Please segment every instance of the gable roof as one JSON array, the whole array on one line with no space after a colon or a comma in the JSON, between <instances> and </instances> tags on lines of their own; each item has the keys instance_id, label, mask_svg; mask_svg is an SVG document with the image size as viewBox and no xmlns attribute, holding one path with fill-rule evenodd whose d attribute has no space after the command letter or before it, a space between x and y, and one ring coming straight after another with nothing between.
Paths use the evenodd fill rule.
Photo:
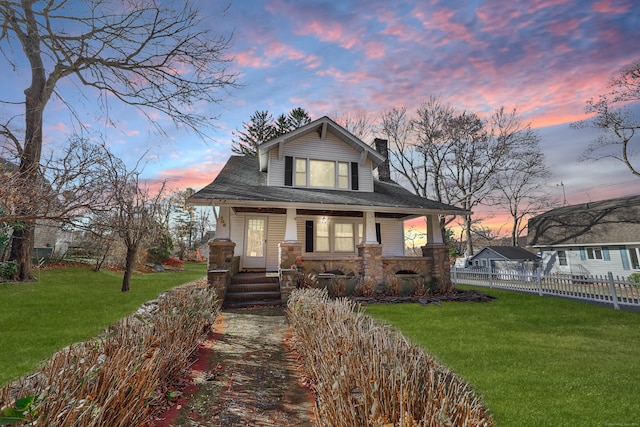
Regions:
<instances>
[{"instance_id":1,"label":"gable roof","mask_svg":"<svg viewBox=\"0 0 640 427\"><path fill-rule=\"evenodd\" d=\"M529 246L537 246L572 245L610 243L640 243L640 195L632 196L573 205L565 206L553 209L530 219L528 224Z\"/></svg>"},{"instance_id":2,"label":"gable roof","mask_svg":"<svg viewBox=\"0 0 640 427\"><path fill-rule=\"evenodd\" d=\"M538 260L539 258L537 255L525 249L520 247L506 246L487 246L470 258L473 259L477 257L484 252L490 252L495 255L505 260Z\"/></svg>"},{"instance_id":3,"label":"gable roof","mask_svg":"<svg viewBox=\"0 0 640 427\"><path fill-rule=\"evenodd\" d=\"M228 205L252 207L260 209L294 207L301 209L347 210L357 208L374 210L398 218L424 215L430 213L439 214L463 215L469 212L460 208L417 196L394 182L384 182L374 179L374 191L370 192L272 186L266 187L267 173L259 170L259 159L254 157L232 156L225 165L214 181L190 197L189 202L195 205Z\"/></svg>"},{"instance_id":4,"label":"gable roof","mask_svg":"<svg viewBox=\"0 0 640 427\"><path fill-rule=\"evenodd\" d=\"M370 158L375 168L386 160L384 156L339 125L327 116L324 116L319 119L313 121L308 124L271 140L264 142L258 146L259 167L261 171L266 171L268 162L268 154L271 149L278 148L291 141L313 132L318 133L323 140L328 131L330 131L355 150L359 152L364 156Z\"/></svg>"}]
</instances>

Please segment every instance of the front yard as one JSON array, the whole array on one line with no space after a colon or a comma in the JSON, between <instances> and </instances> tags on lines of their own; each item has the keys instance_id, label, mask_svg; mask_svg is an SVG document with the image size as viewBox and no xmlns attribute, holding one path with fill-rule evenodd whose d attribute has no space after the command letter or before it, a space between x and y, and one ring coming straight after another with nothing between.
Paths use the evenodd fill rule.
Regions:
<instances>
[{"instance_id":1,"label":"front yard","mask_svg":"<svg viewBox=\"0 0 640 427\"><path fill-rule=\"evenodd\" d=\"M206 264L185 264L186 271L134 275L129 293L119 291L123 275L107 271L94 272L88 267L64 268L36 271L37 283L0 283L0 299L2 306L0 313L0 386L13 379L35 370L40 363L65 346L95 337L109 325L132 313L143 303L153 299L159 294L176 286L206 276Z\"/></svg>"},{"instance_id":2,"label":"front yard","mask_svg":"<svg viewBox=\"0 0 640 427\"><path fill-rule=\"evenodd\" d=\"M470 383L486 402L498 426L583 426L636 425L640 422L638 385L640 381L640 313L623 312L572 301L482 288L481 291L498 298L490 303L444 303L440 306L411 304L368 306L365 312L379 320L393 324L408 338L426 349L439 360Z\"/></svg>"}]
</instances>

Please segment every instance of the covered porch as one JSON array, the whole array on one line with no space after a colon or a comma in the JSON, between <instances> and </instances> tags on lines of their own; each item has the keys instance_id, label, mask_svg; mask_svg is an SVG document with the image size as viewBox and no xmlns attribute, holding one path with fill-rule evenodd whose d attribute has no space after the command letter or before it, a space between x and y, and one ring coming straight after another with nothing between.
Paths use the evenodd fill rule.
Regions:
<instances>
[{"instance_id":1,"label":"covered porch","mask_svg":"<svg viewBox=\"0 0 640 427\"><path fill-rule=\"evenodd\" d=\"M398 275L414 274L426 283L434 284L440 288L450 286L448 247L444 244L440 230L438 213L416 209L411 212L371 207L355 209L334 206L321 209L314 207L267 207L235 206L221 204L214 208L218 226L215 239L209 241L209 267L208 271L209 285L216 290L220 302L224 301L232 276L247 270L243 257L247 256L247 246L246 229L243 242L239 242L241 233L232 228L241 221L232 220L240 215L263 215L270 218L269 224L281 223L284 229L276 243L272 242L278 259L274 268L264 268L265 272L276 273L280 280L281 301L285 303L291 291L298 286L301 277L321 280L331 276L347 278L352 282L378 284L388 282ZM314 218L318 223L335 221L342 222L354 221L354 251L349 253L331 252L314 252L307 241L310 237L308 227ZM408 218L424 217L426 221L426 244L421 247L422 256L404 256L404 233L399 237L402 247L391 250L392 243L381 242L381 221L384 229L386 223L401 223ZM268 232L255 240L267 239Z\"/></svg>"}]
</instances>

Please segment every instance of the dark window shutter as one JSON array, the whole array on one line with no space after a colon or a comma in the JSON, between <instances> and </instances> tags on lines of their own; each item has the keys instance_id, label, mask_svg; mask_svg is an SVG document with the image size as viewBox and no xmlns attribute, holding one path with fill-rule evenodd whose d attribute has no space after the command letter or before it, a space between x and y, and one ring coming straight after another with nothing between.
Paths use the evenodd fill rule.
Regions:
<instances>
[{"instance_id":1,"label":"dark window shutter","mask_svg":"<svg viewBox=\"0 0 640 427\"><path fill-rule=\"evenodd\" d=\"M603 249L602 250L603 258L605 261L609 261L611 260L610 256L609 247L605 246L601 248Z\"/></svg>"},{"instance_id":2,"label":"dark window shutter","mask_svg":"<svg viewBox=\"0 0 640 427\"><path fill-rule=\"evenodd\" d=\"M586 252L585 248L579 248L580 255L580 259L582 260L586 260L587 258Z\"/></svg>"},{"instance_id":3,"label":"dark window shutter","mask_svg":"<svg viewBox=\"0 0 640 427\"><path fill-rule=\"evenodd\" d=\"M351 162L351 186L352 190L358 190L359 188L358 175L358 163L356 162Z\"/></svg>"},{"instance_id":4,"label":"dark window shutter","mask_svg":"<svg viewBox=\"0 0 640 427\"><path fill-rule=\"evenodd\" d=\"M313 221L306 221L305 228L305 251L308 252L313 252L314 248L314 225Z\"/></svg>"},{"instance_id":5,"label":"dark window shutter","mask_svg":"<svg viewBox=\"0 0 640 427\"><path fill-rule=\"evenodd\" d=\"M293 184L293 157L291 156L285 156L285 186L292 186Z\"/></svg>"},{"instance_id":6,"label":"dark window shutter","mask_svg":"<svg viewBox=\"0 0 640 427\"><path fill-rule=\"evenodd\" d=\"M381 238L381 227L380 223L376 223L375 225L376 231L376 237L378 244L380 244L382 243Z\"/></svg>"}]
</instances>

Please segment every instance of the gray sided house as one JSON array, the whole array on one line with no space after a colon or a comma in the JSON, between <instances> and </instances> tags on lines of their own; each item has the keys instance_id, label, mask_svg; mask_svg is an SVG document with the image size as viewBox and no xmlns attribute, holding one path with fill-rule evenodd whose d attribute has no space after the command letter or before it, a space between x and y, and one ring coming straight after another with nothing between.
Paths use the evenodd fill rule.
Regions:
<instances>
[{"instance_id":1,"label":"gray sided house","mask_svg":"<svg viewBox=\"0 0 640 427\"><path fill-rule=\"evenodd\" d=\"M481 250L467 261L469 267L477 267L490 268L494 270L527 271L533 271L537 269L540 263L540 257L533 253L525 249L519 247L505 246L488 246Z\"/></svg>"},{"instance_id":2,"label":"gray sided house","mask_svg":"<svg viewBox=\"0 0 640 427\"><path fill-rule=\"evenodd\" d=\"M530 219L528 225L529 245L541 251L544 274L605 275L611 271L614 276L627 277L631 274L640 271L640 196L633 196L566 206L554 209Z\"/></svg>"},{"instance_id":3,"label":"gray sided house","mask_svg":"<svg viewBox=\"0 0 640 427\"><path fill-rule=\"evenodd\" d=\"M323 117L289 133L259 145L257 157L232 156L212 183L190 197L189 204L212 206L217 217L216 237L209 242L209 281L217 286L239 272L278 272L281 279L282 300L288 296L287 275L301 268L305 273L345 275L360 280L373 280L379 283L398 272L411 272L442 284L450 282L447 247L443 243L438 220L438 215L462 215L468 212L458 208L416 196L390 179L386 140L376 140L375 150L327 117ZM423 248L422 257L405 257L404 221L419 217L427 217L427 244Z\"/></svg>"}]
</instances>

